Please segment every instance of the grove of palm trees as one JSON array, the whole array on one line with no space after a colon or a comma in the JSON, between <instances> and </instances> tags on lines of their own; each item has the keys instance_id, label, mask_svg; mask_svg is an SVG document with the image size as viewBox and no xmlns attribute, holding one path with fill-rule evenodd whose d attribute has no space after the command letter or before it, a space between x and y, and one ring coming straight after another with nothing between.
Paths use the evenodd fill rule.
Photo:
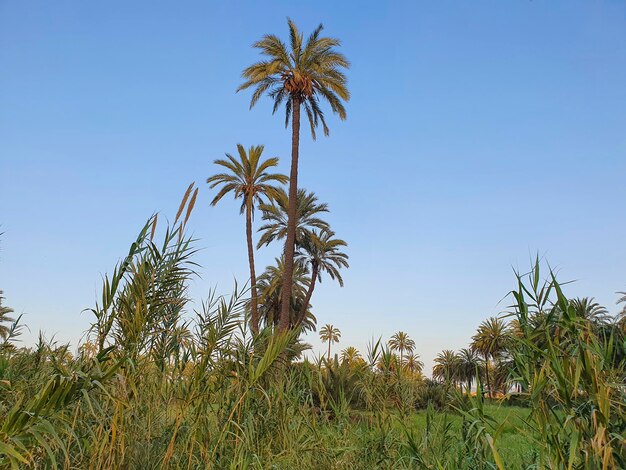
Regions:
<instances>
[{"instance_id":1,"label":"grove of palm trees","mask_svg":"<svg viewBox=\"0 0 626 470\"><path fill-rule=\"evenodd\" d=\"M149 215L119 259L101 279L94 304L85 311L91 325L77 344L70 345L40 333L35 345L22 342L28 328L38 328L10 309L11 301L0 291L0 468L345 469L626 469L626 309L626 294L613 306L603 307L591 297L569 296L569 287L538 255L525 271L512 272L501 313L478 322L474 333L458 351L444 336L432 370L425 369L421 342L411 333L420 327L409 323L391 335L374 335L361 349L344 338L365 319L353 318L346 324L319 306L324 289L347 286L358 261L350 252L351 242L332 224L331 205L315 187L300 187L302 162L316 158L303 149L316 149L318 133L329 137L328 115L349 120L350 85L346 75L350 65L339 39L327 35L322 25L305 33L289 18L286 30L264 34L252 46L257 62L241 65L243 79L235 92L248 98L256 120L284 119L291 155L277 157L265 142L249 142L245 135L214 157L196 183L188 184L174 213ZM199 306L191 300L192 284L200 282L198 252L203 248L191 227L201 204L240 214L237 243L247 259L245 279L238 279L229 296L212 289ZM273 117L261 112L261 103L269 104ZM289 166L288 175L280 172L281 161ZM308 344L319 339L322 350ZM372 292L372 296L393 296L384 292ZM267 267L258 260L274 258Z\"/></svg>"}]
</instances>

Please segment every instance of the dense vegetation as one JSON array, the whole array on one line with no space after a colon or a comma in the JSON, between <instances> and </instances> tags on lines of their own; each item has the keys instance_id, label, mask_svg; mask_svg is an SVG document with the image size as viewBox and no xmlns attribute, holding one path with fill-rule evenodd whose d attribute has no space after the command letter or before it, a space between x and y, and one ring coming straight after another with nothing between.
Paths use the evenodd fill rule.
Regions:
<instances>
[{"instance_id":1,"label":"dense vegetation","mask_svg":"<svg viewBox=\"0 0 626 470\"><path fill-rule=\"evenodd\" d=\"M626 467L626 312L614 317L590 298L568 299L552 272L543 273L538 259L528 274L516 274L509 312L481 323L465 350L445 350L437 357L431 379L425 378L415 342L404 332L371 342L365 352L349 346L332 353L342 334L332 323L319 328L320 337L329 347L317 360L305 360L303 334L317 330L312 301L319 282L328 277L343 286L342 271L348 267L347 242L337 237L323 215L330 209L313 193L297 186L300 108L307 114L313 135L318 124L328 133L319 100L327 101L340 118L346 118L342 102L350 98L342 71L349 63L335 50L339 41L321 36L321 26L305 41L291 20L289 47L272 34L255 44L268 58L246 69L242 89L254 87L252 106L265 93L275 102L274 110L286 105L286 124L293 124L290 178L275 171L279 159L263 157L263 146L237 146L237 153L215 161L220 172L208 178L215 205L230 194L241 203L251 282L226 297L211 294L196 311L189 306L188 285L195 274L195 243L185 232L198 198L198 189L190 184L172 224L162 227L156 215L148 220L127 253L104 280L101 296L90 312L94 321L77 351L41 337L34 348L17 347L22 325L0 298L0 466L19 468L346 468L489 469L493 468L608 469ZM277 243L283 253L257 277L255 250ZM261 213L258 244L253 241L254 213Z\"/></svg>"}]
</instances>

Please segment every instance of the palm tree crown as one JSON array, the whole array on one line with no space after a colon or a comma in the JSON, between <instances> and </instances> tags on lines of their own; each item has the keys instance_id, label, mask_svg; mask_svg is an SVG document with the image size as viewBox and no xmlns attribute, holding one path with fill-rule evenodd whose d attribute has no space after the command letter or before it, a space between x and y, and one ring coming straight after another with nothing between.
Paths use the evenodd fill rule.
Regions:
<instances>
[{"instance_id":1,"label":"palm tree crown","mask_svg":"<svg viewBox=\"0 0 626 470\"><path fill-rule=\"evenodd\" d=\"M269 34L253 44L266 59L249 66L243 72L244 83L240 85L237 91L254 88L250 104L251 109L265 93L274 103L273 114L285 103L285 126L288 126L294 106L303 105L310 124L311 134L315 138L315 129L321 122L325 136L329 133L320 104L320 99L327 101L331 108L342 120L347 117L342 101L348 101L350 97L346 84L347 80L342 70L349 67L349 63L343 55L334 49L340 45L339 39L319 36L323 29L322 23L316 28L306 41L293 21L289 18L288 23L290 40L288 46L275 35Z\"/></svg>"},{"instance_id":2,"label":"palm tree crown","mask_svg":"<svg viewBox=\"0 0 626 470\"><path fill-rule=\"evenodd\" d=\"M457 380L458 376L458 358L454 351L450 350L444 350L436 356L434 362L435 364L433 368L433 377L447 382L453 382Z\"/></svg>"},{"instance_id":3,"label":"palm tree crown","mask_svg":"<svg viewBox=\"0 0 626 470\"><path fill-rule=\"evenodd\" d=\"M272 203L264 203L259 206L263 214L262 218L265 223L258 229L262 234L257 245L258 249L263 245L269 245L272 241L284 239L287 235L289 198L286 192L281 188L276 191ZM325 230L330 230L328 223L320 218L320 214L328 211L328 205L324 203L319 203L316 195L312 192L308 192L304 189L300 188L297 193L296 210L296 232L295 237L296 245L300 246L312 229Z\"/></svg>"},{"instance_id":4,"label":"palm tree crown","mask_svg":"<svg viewBox=\"0 0 626 470\"><path fill-rule=\"evenodd\" d=\"M474 349L482 354L493 358L505 351L509 343L509 327L502 319L493 317L487 320L482 322L479 327L476 334L472 337Z\"/></svg>"},{"instance_id":5,"label":"palm tree crown","mask_svg":"<svg viewBox=\"0 0 626 470\"><path fill-rule=\"evenodd\" d=\"M312 266L312 270L316 275L318 280L321 282L321 273L326 272L334 280L336 279L341 287L343 287L343 280L339 271L342 267L349 268L348 259L350 257L339 249L348 245L345 241L334 237L335 233L331 231L321 231L323 232L312 231L302 242L302 249L298 257L306 264Z\"/></svg>"},{"instance_id":6,"label":"palm tree crown","mask_svg":"<svg viewBox=\"0 0 626 470\"><path fill-rule=\"evenodd\" d=\"M247 152L242 144L237 144L238 159L227 153L225 159L218 159L213 162L228 171L211 176L207 180L211 188L220 187L218 192L211 202L214 207L225 195L232 193L236 199L242 199L240 213L243 214L248 206L254 209L256 203L262 204L265 199L273 200L279 190L274 184L276 183L285 184L288 180L288 176L277 173L267 173L269 169L277 166L279 159L276 157L260 160L265 146L251 146Z\"/></svg>"},{"instance_id":7,"label":"palm tree crown","mask_svg":"<svg viewBox=\"0 0 626 470\"><path fill-rule=\"evenodd\" d=\"M358 350L354 346L350 346L341 351L341 359L349 364L354 364L358 363L363 362L363 360Z\"/></svg>"},{"instance_id":8,"label":"palm tree crown","mask_svg":"<svg viewBox=\"0 0 626 470\"><path fill-rule=\"evenodd\" d=\"M606 323L609 319L609 313L607 309L596 302L595 302L594 298L584 297L582 298L575 298L570 300L570 304L574 309L578 316L595 324L601 324Z\"/></svg>"},{"instance_id":9,"label":"palm tree crown","mask_svg":"<svg viewBox=\"0 0 626 470\"><path fill-rule=\"evenodd\" d=\"M404 359L404 366L406 370L415 376L421 376L424 365L424 363L420 360L420 356L417 354L409 353Z\"/></svg>"}]
</instances>

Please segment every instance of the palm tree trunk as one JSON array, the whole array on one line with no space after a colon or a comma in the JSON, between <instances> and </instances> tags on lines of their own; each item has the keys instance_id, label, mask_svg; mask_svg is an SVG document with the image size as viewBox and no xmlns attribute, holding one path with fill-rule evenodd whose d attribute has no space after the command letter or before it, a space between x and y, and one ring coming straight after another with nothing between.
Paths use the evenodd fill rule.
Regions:
<instances>
[{"instance_id":1,"label":"palm tree trunk","mask_svg":"<svg viewBox=\"0 0 626 470\"><path fill-rule=\"evenodd\" d=\"M317 262L314 261L312 264L312 274L311 281L304 300L303 305L298 321L299 324L304 322L311 297L314 290L319 269Z\"/></svg>"},{"instance_id":2,"label":"palm tree trunk","mask_svg":"<svg viewBox=\"0 0 626 470\"><path fill-rule=\"evenodd\" d=\"M253 335L257 335L259 331L259 322L258 305L255 270L254 255L254 249L252 237L252 213L251 202L249 201L246 208L246 232L250 273L251 291L251 330Z\"/></svg>"},{"instance_id":3,"label":"palm tree trunk","mask_svg":"<svg viewBox=\"0 0 626 470\"><path fill-rule=\"evenodd\" d=\"M284 250L284 275L281 294L281 312L279 326L279 331L286 331L290 325L290 310L294 265L295 238L296 222L296 207L298 183L299 134L300 130L300 102L299 98L294 96L292 99L292 147L291 164L289 186L289 199L287 232Z\"/></svg>"},{"instance_id":4,"label":"palm tree trunk","mask_svg":"<svg viewBox=\"0 0 626 470\"><path fill-rule=\"evenodd\" d=\"M327 359L328 363L330 361L331 345L331 340L329 338L328 352Z\"/></svg>"},{"instance_id":5,"label":"palm tree trunk","mask_svg":"<svg viewBox=\"0 0 626 470\"><path fill-rule=\"evenodd\" d=\"M485 367L486 381L488 392L489 399L490 398L492 398L492 393L489 375L489 357L486 353L485 358Z\"/></svg>"}]
</instances>

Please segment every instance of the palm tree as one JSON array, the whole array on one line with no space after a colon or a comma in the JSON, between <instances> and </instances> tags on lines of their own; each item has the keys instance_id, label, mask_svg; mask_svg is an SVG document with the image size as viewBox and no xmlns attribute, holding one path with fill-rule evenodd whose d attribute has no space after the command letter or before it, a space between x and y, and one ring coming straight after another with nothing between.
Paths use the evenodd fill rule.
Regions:
<instances>
[{"instance_id":1,"label":"palm tree","mask_svg":"<svg viewBox=\"0 0 626 470\"><path fill-rule=\"evenodd\" d=\"M4 341L8 338L11 331L11 327L3 325L3 323L11 323L16 320L8 316L15 311L8 307L2 305L4 299L5 299L3 295L3 291L0 290L0 336Z\"/></svg>"},{"instance_id":2,"label":"palm tree","mask_svg":"<svg viewBox=\"0 0 626 470\"><path fill-rule=\"evenodd\" d=\"M473 381L476 377L481 363L480 358L475 350L471 348L462 348L457 355L458 363L459 380L466 383L468 396L471 392L471 386Z\"/></svg>"},{"instance_id":3,"label":"palm tree","mask_svg":"<svg viewBox=\"0 0 626 470\"><path fill-rule=\"evenodd\" d=\"M435 357L434 361L435 365L434 365L432 374L434 378L445 381L447 383L451 382L455 383L458 377L458 358L454 351L450 350L444 350Z\"/></svg>"},{"instance_id":4,"label":"palm tree","mask_svg":"<svg viewBox=\"0 0 626 470\"><path fill-rule=\"evenodd\" d=\"M350 267L347 261L348 255L340 251L340 248L347 246L346 242L337 238L333 238L335 234L331 231L323 231L320 233L312 231L304 239L302 243L302 250L298 257L307 265L311 265L311 281L303 305L303 314L308 308L309 303L316 284L316 280L322 281L322 273L327 273L333 281L336 279L341 287L343 287L343 280L339 272L342 267Z\"/></svg>"},{"instance_id":5,"label":"palm tree","mask_svg":"<svg viewBox=\"0 0 626 470\"><path fill-rule=\"evenodd\" d=\"M400 365L404 364L404 352L406 351L410 353L414 350L415 346L415 342L409 338L408 334L402 331L399 331L392 336L388 343L391 350L394 351L399 351L400 355Z\"/></svg>"},{"instance_id":6,"label":"palm tree","mask_svg":"<svg viewBox=\"0 0 626 470\"><path fill-rule=\"evenodd\" d=\"M409 353L406 357L404 361L404 366L406 370L416 377L421 376L424 364L420 359L418 354Z\"/></svg>"},{"instance_id":7,"label":"palm tree","mask_svg":"<svg viewBox=\"0 0 626 470\"><path fill-rule=\"evenodd\" d=\"M281 293L284 268L284 261L282 257L276 259L276 264L268 266L258 279L259 301L260 302L259 313L266 326L278 326L281 308ZM303 263L298 262L295 266L293 279L294 283L290 305L290 329L300 325L303 331L315 330L316 320L309 307L304 313L302 308L308 287L311 282L307 268Z\"/></svg>"},{"instance_id":8,"label":"palm tree","mask_svg":"<svg viewBox=\"0 0 626 470\"><path fill-rule=\"evenodd\" d=\"M476 334L472 338L472 348L483 356L484 360L485 373L485 377L490 398L492 396L491 384L489 373L490 359L496 359L499 355L505 351L509 343L510 337L510 333L509 328L502 319L492 317L487 320L482 322L479 327Z\"/></svg>"},{"instance_id":9,"label":"palm tree","mask_svg":"<svg viewBox=\"0 0 626 470\"><path fill-rule=\"evenodd\" d=\"M280 188L276 193L276 195L271 204L261 204L259 207L262 212L262 218L266 223L258 229L262 234L257 245L258 249L263 245L269 245L272 241L284 239L287 235L289 198L284 189ZM295 241L297 246L301 245L303 241L313 229L317 229L321 231L330 230L329 224L319 217L322 212L328 212L328 206L324 203L318 203L318 197L312 192L307 192L304 188L299 188L297 194L296 223L296 230Z\"/></svg>"},{"instance_id":10,"label":"palm tree","mask_svg":"<svg viewBox=\"0 0 626 470\"><path fill-rule=\"evenodd\" d=\"M281 313L280 329L285 330L289 325L289 315L288 300L291 294L291 287L294 262L296 226L296 205L298 182L298 168L301 106L303 107L308 118L313 139L315 139L315 129L321 122L325 136L329 133L320 104L320 100L328 101L332 111L337 114L342 120L346 118L346 112L342 102L349 100L349 93L346 86L347 80L342 70L350 66L344 56L334 49L341 44L337 39L319 36L324 26L320 24L306 40L289 18L288 22L290 37L289 47L275 35L267 35L253 44L266 58L246 68L242 73L244 81L237 91L255 87L250 104L251 109L265 93L274 102L273 113L285 103L285 127L292 123L292 143L289 194L288 227L284 251L285 261L285 275L282 292L284 300Z\"/></svg>"},{"instance_id":11,"label":"palm tree","mask_svg":"<svg viewBox=\"0 0 626 470\"><path fill-rule=\"evenodd\" d=\"M350 346L346 348L341 352L341 360L346 362L351 365L364 361L363 360L358 350L354 346Z\"/></svg>"},{"instance_id":12,"label":"palm tree","mask_svg":"<svg viewBox=\"0 0 626 470\"><path fill-rule=\"evenodd\" d=\"M269 173L268 169L278 166L278 158L274 157L261 161L263 146L251 146L247 153L242 144L237 144L239 160L228 153L225 159L217 159L214 163L226 169L227 172L217 174L208 178L207 182L211 188L221 187L218 193L211 202L214 207L226 194L233 193L235 199L242 199L240 213L246 215L246 231L251 287L251 329L253 334L257 334L259 330L259 321L257 291L254 258L254 247L252 239L252 222L254 215L255 204L262 203L264 199L272 199L276 196L277 190L273 183L287 183L287 176L277 173Z\"/></svg>"},{"instance_id":13,"label":"palm tree","mask_svg":"<svg viewBox=\"0 0 626 470\"><path fill-rule=\"evenodd\" d=\"M321 328L319 335L323 343L328 342L328 353L327 360L330 361L331 345L339 341L341 334L340 330L336 328L331 324L327 324Z\"/></svg>"},{"instance_id":14,"label":"palm tree","mask_svg":"<svg viewBox=\"0 0 626 470\"><path fill-rule=\"evenodd\" d=\"M606 323L609 319L609 314L607 309L594 301L594 298L585 297L581 298L570 299L570 304L574 309L578 316L586 320L595 325L600 325Z\"/></svg>"}]
</instances>

